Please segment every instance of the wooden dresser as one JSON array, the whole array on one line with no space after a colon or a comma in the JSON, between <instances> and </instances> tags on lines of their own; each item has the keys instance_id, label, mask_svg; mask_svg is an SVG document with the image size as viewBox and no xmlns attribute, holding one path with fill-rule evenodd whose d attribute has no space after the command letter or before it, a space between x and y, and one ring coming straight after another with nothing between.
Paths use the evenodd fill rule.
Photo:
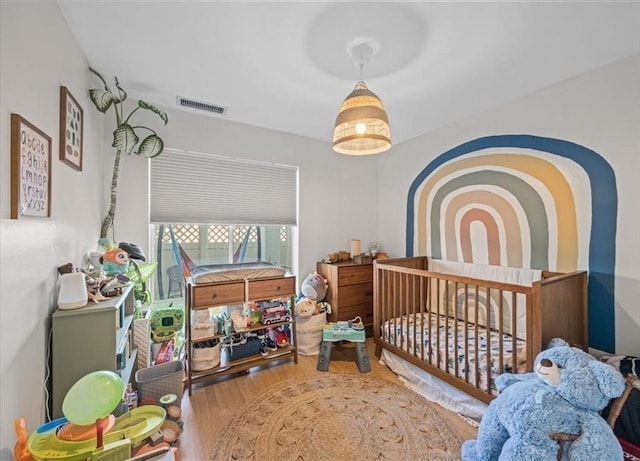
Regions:
<instances>
[{"instance_id":1,"label":"wooden dresser","mask_svg":"<svg viewBox=\"0 0 640 461\"><path fill-rule=\"evenodd\" d=\"M327 317L329 321L334 322L341 320L350 320L359 315L365 325L368 336L372 333L373 317L373 264L356 264L350 262L330 263L317 262L317 272L327 279L328 289L325 300L331 304L332 314Z\"/></svg>"}]
</instances>

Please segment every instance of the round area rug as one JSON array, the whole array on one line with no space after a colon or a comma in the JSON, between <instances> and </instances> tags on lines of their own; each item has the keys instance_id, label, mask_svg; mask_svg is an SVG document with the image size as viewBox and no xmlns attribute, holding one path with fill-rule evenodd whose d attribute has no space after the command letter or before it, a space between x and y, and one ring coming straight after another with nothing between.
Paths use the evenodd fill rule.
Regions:
<instances>
[{"instance_id":1,"label":"round area rug","mask_svg":"<svg viewBox=\"0 0 640 461\"><path fill-rule=\"evenodd\" d=\"M246 460L269 461L304 460L314 461L417 460L460 460L460 447L462 442L444 420L428 406L425 399L402 385L378 378L370 378L365 375L352 375L323 373L289 379L266 389L252 401L245 405L232 420L216 445L211 460Z\"/></svg>"}]
</instances>

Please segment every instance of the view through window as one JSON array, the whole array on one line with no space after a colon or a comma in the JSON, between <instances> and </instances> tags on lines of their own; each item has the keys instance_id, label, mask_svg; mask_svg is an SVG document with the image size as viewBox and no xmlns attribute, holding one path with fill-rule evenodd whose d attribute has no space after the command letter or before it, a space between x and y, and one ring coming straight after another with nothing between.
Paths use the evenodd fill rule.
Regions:
<instances>
[{"instance_id":1,"label":"view through window","mask_svg":"<svg viewBox=\"0 0 640 461\"><path fill-rule=\"evenodd\" d=\"M153 280L153 299L181 298L184 293L184 285L182 269L178 264L176 255L181 247L196 265L229 264L233 263L268 262L284 267L291 271L292 263L292 249L291 226L218 225L212 224L203 225L193 224L152 224L152 254L149 259L158 263L157 270Z\"/></svg>"}]
</instances>

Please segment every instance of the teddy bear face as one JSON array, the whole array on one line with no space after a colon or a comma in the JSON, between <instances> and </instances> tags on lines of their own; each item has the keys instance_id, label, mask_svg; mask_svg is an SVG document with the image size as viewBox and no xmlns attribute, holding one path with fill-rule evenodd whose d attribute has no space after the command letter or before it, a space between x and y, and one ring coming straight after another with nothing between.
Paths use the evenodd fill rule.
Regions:
<instances>
[{"instance_id":1,"label":"teddy bear face","mask_svg":"<svg viewBox=\"0 0 640 461\"><path fill-rule=\"evenodd\" d=\"M600 411L606 406L610 399L619 396L623 391L624 383L619 372L613 366L600 362L590 355L580 349L568 346L552 347L542 352L536 358L534 370L540 379L550 386L554 388L557 393L577 408L594 411Z\"/></svg>"}]
</instances>

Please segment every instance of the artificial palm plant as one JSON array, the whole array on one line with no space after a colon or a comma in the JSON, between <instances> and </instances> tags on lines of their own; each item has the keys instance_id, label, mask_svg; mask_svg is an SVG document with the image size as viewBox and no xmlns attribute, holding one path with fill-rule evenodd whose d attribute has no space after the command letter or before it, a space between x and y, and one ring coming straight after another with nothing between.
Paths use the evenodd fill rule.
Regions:
<instances>
[{"instance_id":1,"label":"artificial palm plant","mask_svg":"<svg viewBox=\"0 0 640 461\"><path fill-rule=\"evenodd\" d=\"M90 100L100 112L105 113L111 108L115 111L116 128L113 132L113 141L112 145L116 150L110 192L110 205L107 214L104 218L101 227L100 238L107 237L108 232L112 225L116 209L118 180L120 161L122 154L134 154L149 158L155 157L161 154L164 148L164 143L154 130L148 127L132 124L131 119L134 113L140 109L148 110L157 114L166 125L168 121L167 114L160 109L142 100L138 100L138 105L125 117L125 110L124 103L127 98L127 93L120 85L117 78L114 78L116 91L112 91L102 75L90 67L89 70L101 80L104 88L100 89L89 89ZM142 130L152 133L140 141L138 134Z\"/></svg>"}]
</instances>

